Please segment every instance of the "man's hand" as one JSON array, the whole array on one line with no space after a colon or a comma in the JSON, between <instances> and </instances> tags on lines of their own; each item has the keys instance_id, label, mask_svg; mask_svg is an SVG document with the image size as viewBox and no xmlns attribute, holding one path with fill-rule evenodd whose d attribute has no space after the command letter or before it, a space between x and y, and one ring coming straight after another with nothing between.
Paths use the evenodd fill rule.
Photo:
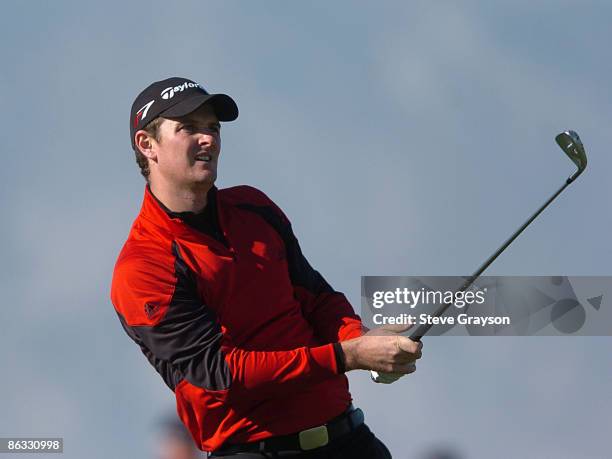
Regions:
<instances>
[{"instance_id":1,"label":"man's hand","mask_svg":"<svg viewBox=\"0 0 612 459\"><path fill-rule=\"evenodd\" d=\"M415 361L421 358L422 343L412 341L399 333L408 329L410 327L384 326L369 331L361 337L341 342L340 344L345 355L345 363L346 371L358 369L372 370L383 373L397 373L401 375L412 373L416 370Z\"/></svg>"}]
</instances>

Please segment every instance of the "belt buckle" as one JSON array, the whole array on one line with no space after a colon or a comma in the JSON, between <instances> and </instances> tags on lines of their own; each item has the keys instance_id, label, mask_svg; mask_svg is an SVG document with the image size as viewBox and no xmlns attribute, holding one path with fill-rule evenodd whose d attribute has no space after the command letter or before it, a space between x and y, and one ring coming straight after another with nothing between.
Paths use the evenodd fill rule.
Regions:
<instances>
[{"instance_id":1,"label":"belt buckle","mask_svg":"<svg viewBox=\"0 0 612 459\"><path fill-rule=\"evenodd\" d=\"M299 432L299 444L301 449L305 451L315 449L327 445L329 442L329 436L327 428L325 425L312 428Z\"/></svg>"}]
</instances>

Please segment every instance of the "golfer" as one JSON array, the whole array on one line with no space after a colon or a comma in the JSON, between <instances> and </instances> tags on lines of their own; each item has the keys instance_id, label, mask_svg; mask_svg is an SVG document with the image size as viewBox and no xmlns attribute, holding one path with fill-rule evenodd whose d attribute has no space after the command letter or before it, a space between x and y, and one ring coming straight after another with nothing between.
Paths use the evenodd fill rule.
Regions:
<instances>
[{"instance_id":1,"label":"golfer","mask_svg":"<svg viewBox=\"0 0 612 459\"><path fill-rule=\"evenodd\" d=\"M200 449L211 453L209 457L388 458L391 454L364 423L363 411L353 406L345 372L358 369L386 372L390 381L415 370L415 360L421 357L421 345L386 329L367 331L343 294L336 292L306 260L285 214L262 192L247 185L218 190L215 185L221 146L220 122L235 120L239 114L234 100L225 94L209 94L202 86L188 79L175 77L152 83L135 98L130 115L130 137L139 167L146 180L143 204L115 265L111 293L112 302L125 331L133 339L176 397L178 415Z\"/></svg>"}]
</instances>

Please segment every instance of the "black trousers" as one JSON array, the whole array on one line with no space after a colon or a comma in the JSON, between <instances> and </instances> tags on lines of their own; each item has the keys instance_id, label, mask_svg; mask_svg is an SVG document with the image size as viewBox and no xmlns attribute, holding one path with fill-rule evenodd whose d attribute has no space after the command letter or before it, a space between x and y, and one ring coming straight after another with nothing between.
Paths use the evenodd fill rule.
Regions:
<instances>
[{"instance_id":1,"label":"black trousers","mask_svg":"<svg viewBox=\"0 0 612 459\"><path fill-rule=\"evenodd\" d=\"M235 453L228 455L216 455L213 453L208 457L213 458L222 458L227 459L231 458L242 459L261 459L265 458L270 459L284 458L303 459L391 459L392 457L389 451L386 447L370 430L367 425L363 424L352 432L342 437L337 439L327 446L304 452L296 451L266 452L253 452Z\"/></svg>"}]
</instances>

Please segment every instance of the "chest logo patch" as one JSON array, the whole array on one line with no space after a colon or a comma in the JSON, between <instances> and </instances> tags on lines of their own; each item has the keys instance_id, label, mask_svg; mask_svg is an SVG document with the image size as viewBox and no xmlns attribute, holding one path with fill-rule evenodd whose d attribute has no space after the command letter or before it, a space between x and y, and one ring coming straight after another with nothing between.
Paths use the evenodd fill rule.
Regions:
<instances>
[{"instance_id":1,"label":"chest logo patch","mask_svg":"<svg viewBox=\"0 0 612 459\"><path fill-rule=\"evenodd\" d=\"M158 312L160 308L159 304L147 302L148 303L145 303L144 309L146 316L150 319L152 319L157 312Z\"/></svg>"},{"instance_id":2,"label":"chest logo patch","mask_svg":"<svg viewBox=\"0 0 612 459\"><path fill-rule=\"evenodd\" d=\"M269 260L276 261L281 261L285 260L286 256L284 248L279 246L268 244L258 241L254 241L252 245L252 253L259 257Z\"/></svg>"}]
</instances>

